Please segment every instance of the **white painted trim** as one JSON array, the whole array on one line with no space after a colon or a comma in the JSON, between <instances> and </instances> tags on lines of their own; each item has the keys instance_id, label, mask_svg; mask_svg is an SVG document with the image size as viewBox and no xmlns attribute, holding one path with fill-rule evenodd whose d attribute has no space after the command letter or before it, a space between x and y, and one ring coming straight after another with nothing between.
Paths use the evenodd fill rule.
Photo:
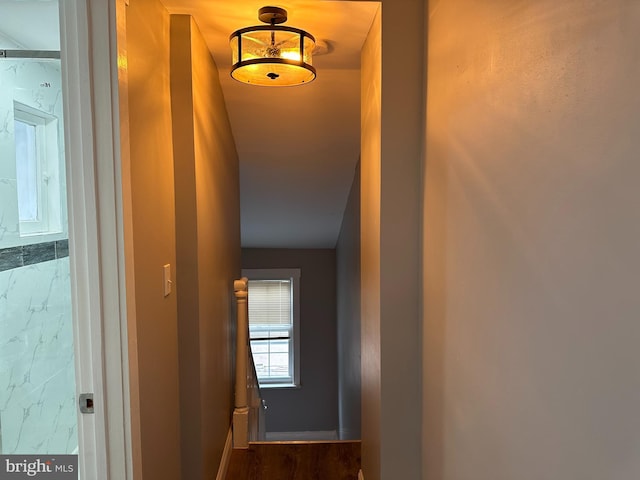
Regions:
<instances>
[{"instance_id":1,"label":"white painted trim","mask_svg":"<svg viewBox=\"0 0 640 480\"><path fill-rule=\"evenodd\" d=\"M266 432L266 441L338 441L338 436L335 430L329 431L308 431L286 432Z\"/></svg>"},{"instance_id":2,"label":"white painted trim","mask_svg":"<svg viewBox=\"0 0 640 480\"><path fill-rule=\"evenodd\" d=\"M353 429L347 428L340 428L338 431L339 439L342 440L360 440L360 432Z\"/></svg>"},{"instance_id":3,"label":"white painted trim","mask_svg":"<svg viewBox=\"0 0 640 480\"><path fill-rule=\"evenodd\" d=\"M94 392L95 413L81 415L79 423L80 461L79 478L102 480L117 479L132 480L131 439L126 317L121 179L119 161L117 58L115 54L115 3L101 0L60 1L61 25L61 58L63 77L65 120L65 146L67 153L67 181L69 193L69 232L77 380L78 392Z\"/></svg>"},{"instance_id":4,"label":"white painted trim","mask_svg":"<svg viewBox=\"0 0 640 480\"><path fill-rule=\"evenodd\" d=\"M106 479L98 473L106 471L106 418L104 406L102 372L92 365L102 366L100 284L98 276L91 273L99 271L97 251L98 239L96 197L94 183L92 115L90 83L85 81L89 68L88 33L86 29L87 5L83 0L75 2L60 2L61 36L61 63L64 110L64 122L69 218L69 230L71 285L77 394L84 392L94 392L95 415L85 414L79 415L78 425L79 457L79 477L84 478Z\"/></svg>"},{"instance_id":5,"label":"white painted trim","mask_svg":"<svg viewBox=\"0 0 640 480\"><path fill-rule=\"evenodd\" d=\"M133 471L128 343L128 315L130 307L127 295L125 260L125 237L121 157L120 124L119 70L120 50L117 40L117 23L124 20L124 6L122 1L89 0L92 73L92 87L94 114L93 122L97 173L101 276L103 311L102 329L104 338L105 403L107 407L107 443L108 479L134 479Z\"/></svg>"},{"instance_id":6,"label":"white painted trim","mask_svg":"<svg viewBox=\"0 0 640 480\"><path fill-rule=\"evenodd\" d=\"M225 443L216 477L216 480L225 480L227 473L233 449L233 436L232 427L230 427L228 433Z\"/></svg>"}]
</instances>

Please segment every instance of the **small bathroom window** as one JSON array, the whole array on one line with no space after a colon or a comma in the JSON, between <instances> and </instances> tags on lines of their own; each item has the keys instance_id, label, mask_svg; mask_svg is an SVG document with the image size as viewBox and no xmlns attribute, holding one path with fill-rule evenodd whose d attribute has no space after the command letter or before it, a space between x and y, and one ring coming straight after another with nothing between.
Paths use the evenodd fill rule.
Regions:
<instances>
[{"instance_id":1,"label":"small bathroom window","mask_svg":"<svg viewBox=\"0 0 640 480\"><path fill-rule=\"evenodd\" d=\"M61 214L59 170L60 156L58 145L58 122L56 117L14 101L14 122L18 205L20 236L44 235L61 232Z\"/></svg>"}]
</instances>

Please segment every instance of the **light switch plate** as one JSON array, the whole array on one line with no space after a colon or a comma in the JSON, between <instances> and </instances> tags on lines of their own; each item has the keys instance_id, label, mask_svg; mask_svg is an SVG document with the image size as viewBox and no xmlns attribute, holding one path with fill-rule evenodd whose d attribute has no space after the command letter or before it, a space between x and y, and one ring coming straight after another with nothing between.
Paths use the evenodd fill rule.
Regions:
<instances>
[{"instance_id":1,"label":"light switch plate","mask_svg":"<svg viewBox=\"0 0 640 480\"><path fill-rule=\"evenodd\" d=\"M163 277L164 293L164 297L168 296L171 292L172 291L171 268L170 264L165 264L163 267Z\"/></svg>"}]
</instances>

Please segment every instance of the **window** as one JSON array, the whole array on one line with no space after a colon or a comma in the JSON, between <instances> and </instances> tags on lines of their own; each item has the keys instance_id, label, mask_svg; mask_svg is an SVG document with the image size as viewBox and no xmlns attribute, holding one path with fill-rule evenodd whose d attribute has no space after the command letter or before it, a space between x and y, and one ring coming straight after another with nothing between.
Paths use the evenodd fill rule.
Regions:
<instances>
[{"instance_id":1,"label":"window","mask_svg":"<svg viewBox=\"0 0 640 480\"><path fill-rule=\"evenodd\" d=\"M259 384L266 387L294 387L299 385L299 287L300 269L261 269L259 270L243 270L243 275L248 278L248 299L250 343Z\"/></svg>"},{"instance_id":2,"label":"window","mask_svg":"<svg viewBox=\"0 0 640 480\"><path fill-rule=\"evenodd\" d=\"M59 170L60 156L58 148L58 123L55 117L14 101L14 124L16 173L18 200L19 226L21 236L41 235L61 232L61 212Z\"/></svg>"}]
</instances>

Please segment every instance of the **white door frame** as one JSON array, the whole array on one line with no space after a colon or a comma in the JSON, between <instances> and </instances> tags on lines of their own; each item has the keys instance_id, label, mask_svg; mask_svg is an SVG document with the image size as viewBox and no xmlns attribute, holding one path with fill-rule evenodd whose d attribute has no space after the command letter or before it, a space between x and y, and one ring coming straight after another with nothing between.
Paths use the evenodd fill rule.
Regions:
<instances>
[{"instance_id":1,"label":"white door frame","mask_svg":"<svg viewBox=\"0 0 640 480\"><path fill-rule=\"evenodd\" d=\"M133 479L130 409L129 366L127 343L127 306L125 300L125 268L120 137L116 32L116 10L122 2L110 0L60 0L61 64L63 79L64 116L68 198L71 281L75 346L77 393L94 393L95 414L80 414L78 429L80 452L79 477L84 480Z\"/></svg>"}]
</instances>

